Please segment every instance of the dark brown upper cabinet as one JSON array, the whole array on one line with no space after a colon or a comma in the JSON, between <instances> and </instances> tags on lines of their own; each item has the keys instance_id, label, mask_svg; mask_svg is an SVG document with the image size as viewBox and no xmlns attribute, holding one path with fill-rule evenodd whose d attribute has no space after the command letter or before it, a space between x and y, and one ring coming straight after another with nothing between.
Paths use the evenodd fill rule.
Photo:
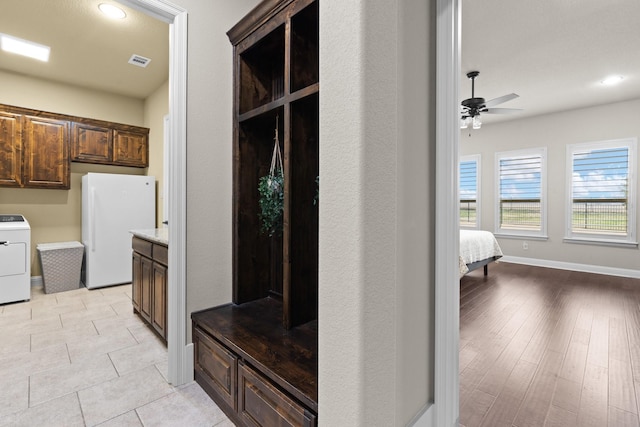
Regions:
<instances>
[{"instance_id":1,"label":"dark brown upper cabinet","mask_svg":"<svg viewBox=\"0 0 640 427\"><path fill-rule=\"evenodd\" d=\"M149 151L148 142L149 129L135 126L98 120L53 113L6 105L0 105L0 187L17 187L63 189L70 189L70 161L78 162L143 168L148 166Z\"/></svg>"}]
</instances>

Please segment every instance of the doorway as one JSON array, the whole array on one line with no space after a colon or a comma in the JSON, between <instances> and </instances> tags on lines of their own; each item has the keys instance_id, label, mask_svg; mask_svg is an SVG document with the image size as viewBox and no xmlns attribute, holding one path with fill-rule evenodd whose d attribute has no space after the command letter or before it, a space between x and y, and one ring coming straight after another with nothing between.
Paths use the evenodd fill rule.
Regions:
<instances>
[{"instance_id":1,"label":"doorway","mask_svg":"<svg viewBox=\"0 0 640 427\"><path fill-rule=\"evenodd\" d=\"M186 345L186 166L186 107L187 53L187 11L163 0L117 0L122 4L144 12L150 16L170 24L169 33L169 129L168 138L170 163L166 172L170 178L168 182L170 199L168 216L172 221L172 225L169 229L169 263L170 267L169 272L167 298L168 302L167 315L168 375L169 383L175 386L191 381L193 376L193 367L192 344Z\"/></svg>"}]
</instances>

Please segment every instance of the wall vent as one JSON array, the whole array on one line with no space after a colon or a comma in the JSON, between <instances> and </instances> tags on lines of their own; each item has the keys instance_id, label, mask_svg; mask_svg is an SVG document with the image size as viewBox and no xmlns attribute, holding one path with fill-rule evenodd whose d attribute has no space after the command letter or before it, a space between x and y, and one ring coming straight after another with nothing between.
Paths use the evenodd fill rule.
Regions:
<instances>
[{"instance_id":1,"label":"wall vent","mask_svg":"<svg viewBox=\"0 0 640 427\"><path fill-rule=\"evenodd\" d=\"M144 68L148 65L151 60L151 59L144 57L139 55L133 54L129 60L128 63L134 65Z\"/></svg>"}]
</instances>

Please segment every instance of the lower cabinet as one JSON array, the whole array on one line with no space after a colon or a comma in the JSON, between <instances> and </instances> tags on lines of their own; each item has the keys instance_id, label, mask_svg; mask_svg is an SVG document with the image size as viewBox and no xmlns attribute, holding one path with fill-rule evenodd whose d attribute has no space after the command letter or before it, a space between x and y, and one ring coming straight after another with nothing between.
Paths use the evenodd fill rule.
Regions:
<instances>
[{"instance_id":1,"label":"lower cabinet","mask_svg":"<svg viewBox=\"0 0 640 427\"><path fill-rule=\"evenodd\" d=\"M244 424L250 426L280 426L284 425L297 426L316 426L316 417L279 390L267 379L249 366L240 361L238 369L238 412Z\"/></svg>"},{"instance_id":2,"label":"lower cabinet","mask_svg":"<svg viewBox=\"0 0 640 427\"><path fill-rule=\"evenodd\" d=\"M132 242L133 251L132 260L132 295L133 309L155 330L158 335L166 341L167 335L166 331L167 311L167 276L168 250L167 246L145 240L134 236Z\"/></svg>"},{"instance_id":3,"label":"lower cabinet","mask_svg":"<svg viewBox=\"0 0 640 427\"><path fill-rule=\"evenodd\" d=\"M235 412L237 409L237 373L238 359L236 355L226 349L216 341L208 336L199 329L195 329L194 337L195 355L195 371L200 380L205 382L208 386L210 391L214 392L218 397L222 401Z\"/></svg>"},{"instance_id":4,"label":"lower cabinet","mask_svg":"<svg viewBox=\"0 0 640 427\"><path fill-rule=\"evenodd\" d=\"M281 332L275 332L275 336L270 336L272 329L266 328L254 335L245 328L247 319L239 312L221 316L216 311L193 313L194 373L196 381L237 426L288 426L313 427L317 425L317 369L307 377L303 371L317 363L315 348L304 348L304 342ZM304 357L308 357L312 363L303 362ZM303 390L313 389L311 396Z\"/></svg>"}]
</instances>

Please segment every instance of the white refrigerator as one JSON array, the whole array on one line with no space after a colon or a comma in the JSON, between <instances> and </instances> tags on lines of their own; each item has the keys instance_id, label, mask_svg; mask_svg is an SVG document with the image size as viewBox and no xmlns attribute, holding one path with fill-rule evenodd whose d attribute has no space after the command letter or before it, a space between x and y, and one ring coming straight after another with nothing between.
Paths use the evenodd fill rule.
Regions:
<instances>
[{"instance_id":1,"label":"white refrigerator","mask_svg":"<svg viewBox=\"0 0 640 427\"><path fill-rule=\"evenodd\" d=\"M136 229L155 229L155 178L151 176L128 175L97 173L88 173L82 177L82 240L85 247L85 253L83 269L83 282L88 289L127 283L132 281L132 236L130 231Z\"/></svg>"}]
</instances>

